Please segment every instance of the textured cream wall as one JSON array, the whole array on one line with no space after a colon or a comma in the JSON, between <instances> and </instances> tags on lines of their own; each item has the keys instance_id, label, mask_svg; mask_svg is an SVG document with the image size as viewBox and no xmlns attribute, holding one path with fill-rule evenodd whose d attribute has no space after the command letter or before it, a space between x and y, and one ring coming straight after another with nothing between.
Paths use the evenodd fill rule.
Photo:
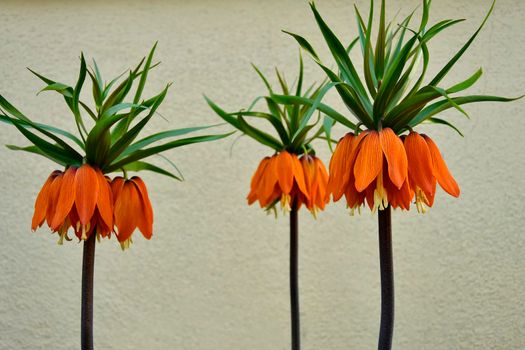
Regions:
<instances>
[{"instance_id":1,"label":"textured cream wall","mask_svg":"<svg viewBox=\"0 0 525 350\"><path fill-rule=\"evenodd\" d=\"M260 158L271 152L245 138L238 141L231 158L228 151L233 140L175 150L167 154L181 167L187 180L183 184L145 174L156 215L154 238L148 242L137 235L132 249L123 254L114 240L99 243L96 254L95 299L95 348L100 349L289 349L289 324L287 264L288 244L287 217L270 218L257 208L244 204L250 177ZM70 115L59 98L52 94L34 95L42 85L24 67L28 67L72 83L76 80L79 52L96 57L106 76L116 75L135 62L159 39L158 57L163 64L151 74L150 94L172 79L175 83L160 111L170 121L154 121L149 131L219 122L200 96L204 92L229 109L239 108L264 91L248 63L254 62L270 75L275 64L294 76L298 49L295 42L280 32L281 27L306 35L329 58L305 1L163 1L123 2L109 0L92 2L50 1L0 1L0 92L35 119L72 129ZM394 347L398 349L525 349L525 332L524 187L524 101L509 104L488 104L466 106L473 119L469 121L456 112L446 112L466 134L464 140L441 126L431 130L463 192L457 201L440 191L434 208L426 215L396 212L393 216L397 314ZM45 159L0 149L0 222L2 226L0 250L0 349L70 349L79 348L81 245L74 242L59 247L45 228L33 234L29 229L34 198L53 166ZM340 202L314 220L305 212L301 212L300 273L303 349L374 349L379 319L379 282L376 218L368 213L351 218ZM525 1L500 0L490 21L466 57L462 59L449 83L462 79L482 65L486 74L472 92L516 95L524 93ZM442 42L432 45L431 73L439 69L471 34L490 5L490 1L442 0L434 2L432 20L463 17L470 20L447 32ZM317 6L338 33L355 36L352 1L320 1ZM24 143L14 129L1 125L0 143ZM401 6L405 13L421 2L417 0L392 0L387 7L391 15ZM306 59L309 81L320 79L320 70ZM325 162L330 157L323 143L317 145ZM367 0L356 1L366 13Z\"/></svg>"}]
</instances>

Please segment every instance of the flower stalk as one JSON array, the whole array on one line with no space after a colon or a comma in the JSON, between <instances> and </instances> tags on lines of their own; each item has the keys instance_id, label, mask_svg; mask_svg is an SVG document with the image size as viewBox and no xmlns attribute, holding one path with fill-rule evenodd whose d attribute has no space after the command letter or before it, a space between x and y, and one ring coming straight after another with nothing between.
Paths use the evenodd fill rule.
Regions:
<instances>
[{"instance_id":1,"label":"flower stalk","mask_svg":"<svg viewBox=\"0 0 525 350\"><path fill-rule=\"evenodd\" d=\"M379 337L378 344L378 350L390 350L392 346L393 331L394 325L394 283L393 264L392 241L391 216L391 207L387 206L384 210L378 210L379 241L380 268L381 284L381 316Z\"/></svg>"},{"instance_id":2,"label":"flower stalk","mask_svg":"<svg viewBox=\"0 0 525 350\"><path fill-rule=\"evenodd\" d=\"M83 255L82 274L81 311L81 350L93 350L93 292L94 270L95 251L96 241L96 234L91 234L88 239L84 241Z\"/></svg>"},{"instance_id":3,"label":"flower stalk","mask_svg":"<svg viewBox=\"0 0 525 350\"><path fill-rule=\"evenodd\" d=\"M290 213L290 285L291 319L291 340L292 350L300 350L300 313L299 296L298 273L298 210L296 201L293 202Z\"/></svg>"}]
</instances>

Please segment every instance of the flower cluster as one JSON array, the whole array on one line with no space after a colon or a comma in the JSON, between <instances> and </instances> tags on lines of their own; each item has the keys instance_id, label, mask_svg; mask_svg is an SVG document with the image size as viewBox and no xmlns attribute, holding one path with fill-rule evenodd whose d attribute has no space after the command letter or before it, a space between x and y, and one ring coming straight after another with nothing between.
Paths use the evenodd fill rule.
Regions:
<instances>
[{"instance_id":1,"label":"flower cluster","mask_svg":"<svg viewBox=\"0 0 525 350\"><path fill-rule=\"evenodd\" d=\"M303 155L300 159L296 154L292 154L286 151L283 151L270 157L265 157L260 163L251 180L250 192L247 198L250 205L259 200L260 207L269 209L272 208L279 202L284 210L289 211L293 205L298 209L304 204L311 212L314 216L319 209L323 210L329 198L325 195L328 181L328 175L324 165L320 159L311 155Z\"/></svg>"},{"instance_id":2,"label":"flower cluster","mask_svg":"<svg viewBox=\"0 0 525 350\"><path fill-rule=\"evenodd\" d=\"M148 240L152 235L153 213L145 184L139 177L126 178L116 177L111 181L108 173L149 171L181 181L183 177L146 160L168 150L188 145L221 139L232 133L186 137L180 137L209 127L205 126L166 130L141 138L139 136L150 120L158 114L157 110L168 93L169 84L157 95L144 99L142 95L149 71L159 64L152 62L156 43L148 55L118 84L119 76L106 84L95 61L89 69L83 54L81 54L79 77L74 87L58 82L32 71L39 78L47 84L41 91L53 91L62 96L73 115L73 119L78 131L78 136L52 125L36 122L24 114L0 94L0 121L16 128L31 144L27 146L7 145L11 150L23 151L46 157L65 169L53 171L43 186L36 200L32 226L34 231L46 221L50 229L60 235L59 243L69 239L67 233L71 228L80 240L86 240L94 234L97 238L108 237L114 232L123 249L129 247L133 231L138 228ZM79 98L87 76L92 82L93 103L91 107ZM132 88L138 82L132 100L128 99ZM176 165L169 161L177 171Z\"/></svg>"},{"instance_id":3,"label":"flower cluster","mask_svg":"<svg viewBox=\"0 0 525 350\"><path fill-rule=\"evenodd\" d=\"M339 141L330 163L330 175L327 192L333 196L334 201L338 201L344 193L349 208L353 211L360 208L366 201L372 211L381 210L389 206L409 210L411 201L414 197L418 212L425 212L426 208L433 205L437 182L446 192L455 197L459 196L460 190L456 182L450 173L435 143L427 136L412 131L408 135L399 137L389 128L384 128L379 131L371 130L363 131L357 136L352 133L348 133Z\"/></svg>"},{"instance_id":4,"label":"flower cluster","mask_svg":"<svg viewBox=\"0 0 525 350\"><path fill-rule=\"evenodd\" d=\"M65 171L55 170L50 175L37 196L32 223L32 231L42 226L45 221L50 229L59 235L59 244L62 244L64 239L71 240L68 236L68 232L71 228L79 240L87 240L92 234L96 234L98 238L110 237L114 231L123 248L127 248L132 241L131 236L137 226L146 239L150 239L152 234L153 213L146 186L140 178L134 177L129 180L118 177L112 180L106 176L96 167L85 164L79 167L71 166Z\"/></svg>"}]
</instances>

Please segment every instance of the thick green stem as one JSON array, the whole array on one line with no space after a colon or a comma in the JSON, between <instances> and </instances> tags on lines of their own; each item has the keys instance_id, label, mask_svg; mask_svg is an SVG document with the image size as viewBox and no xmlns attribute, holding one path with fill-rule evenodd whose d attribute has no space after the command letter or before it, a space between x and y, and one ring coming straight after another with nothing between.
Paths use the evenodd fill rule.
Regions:
<instances>
[{"instance_id":1,"label":"thick green stem","mask_svg":"<svg viewBox=\"0 0 525 350\"><path fill-rule=\"evenodd\" d=\"M378 350L390 350L392 346L393 331L394 325L394 285L393 264L392 243L391 220L391 209L389 205L386 209L378 211L379 237L380 268L381 282L381 319L378 346Z\"/></svg>"},{"instance_id":2,"label":"thick green stem","mask_svg":"<svg viewBox=\"0 0 525 350\"><path fill-rule=\"evenodd\" d=\"M81 350L93 350L93 290L94 268L95 249L96 241L96 234L92 233L88 239L84 243L83 253L82 276L81 309Z\"/></svg>"},{"instance_id":3,"label":"thick green stem","mask_svg":"<svg viewBox=\"0 0 525 350\"><path fill-rule=\"evenodd\" d=\"M300 350L300 323L299 300L298 271L298 211L294 202L290 214L290 291L291 313L291 338L292 350Z\"/></svg>"}]
</instances>

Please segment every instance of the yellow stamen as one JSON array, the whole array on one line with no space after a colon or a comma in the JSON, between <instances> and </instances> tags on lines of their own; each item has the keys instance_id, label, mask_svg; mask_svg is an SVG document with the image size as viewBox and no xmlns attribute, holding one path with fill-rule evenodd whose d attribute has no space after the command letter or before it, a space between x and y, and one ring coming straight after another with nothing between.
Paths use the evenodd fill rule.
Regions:
<instances>
[{"instance_id":1,"label":"yellow stamen","mask_svg":"<svg viewBox=\"0 0 525 350\"><path fill-rule=\"evenodd\" d=\"M120 242L121 248L124 251L129 248L130 248L130 247L133 242L132 243L132 239L131 237L126 240L122 242Z\"/></svg>"},{"instance_id":2,"label":"yellow stamen","mask_svg":"<svg viewBox=\"0 0 525 350\"><path fill-rule=\"evenodd\" d=\"M291 211L291 205L290 207L291 200L291 196L288 194L283 194L281 197L281 207L285 213Z\"/></svg>"},{"instance_id":3,"label":"yellow stamen","mask_svg":"<svg viewBox=\"0 0 525 350\"><path fill-rule=\"evenodd\" d=\"M377 176L376 188L374 191L374 206L372 210L373 213L375 213L377 209L382 210L384 210L387 206L388 208L388 199L387 192L383 185L383 176L382 172Z\"/></svg>"},{"instance_id":4,"label":"yellow stamen","mask_svg":"<svg viewBox=\"0 0 525 350\"><path fill-rule=\"evenodd\" d=\"M350 211L350 213L349 211L350 216L354 216L355 214L356 208L359 215L361 215L361 206L358 204L357 203L354 207L350 208L349 207Z\"/></svg>"},{"instance_id":5,"label":"yellow stamen","mask_svg":"<svg viewBox=\"0 0 525 350\"><path fill-rule=\"evenodd\" d=\"M428 211L426 204L428 201L424 192L418 187L417 187L415 192L416 206L418 212L424 214Z\"/></svg>"}]
</instances>

